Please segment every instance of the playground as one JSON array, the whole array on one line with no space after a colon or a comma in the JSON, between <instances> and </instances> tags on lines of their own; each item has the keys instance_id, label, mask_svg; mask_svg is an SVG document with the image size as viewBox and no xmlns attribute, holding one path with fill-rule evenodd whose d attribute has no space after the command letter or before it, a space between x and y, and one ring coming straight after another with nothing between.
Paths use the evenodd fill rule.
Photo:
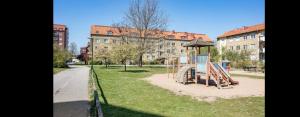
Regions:
<instances>
[{"instance_id":1,"label":"playground","mask_svg":"<svg viewBox=\"0 0 300 117\"><path fill-rule=\"evenodd\" d=\"M254 79L237 76L231 76L228 69L229 63L228 61L212 62L210 58L210 46L215 45L211 42L207 42L199 39L196 39L187 44L183 45L186 49L186 53L181 53L181 55L175 55L170 56L167 60L167 74L157 74L145 79L152 84L171 91L178 95L186 95L191 96L196 99L202 101L207 101L209 102L214 101L219 98L223 98L228 99L240 97L260 96L264 96L264 79ZM208 47L207 51L204 53L200 53L202 47Z\"/></svg>"}]
</instances>

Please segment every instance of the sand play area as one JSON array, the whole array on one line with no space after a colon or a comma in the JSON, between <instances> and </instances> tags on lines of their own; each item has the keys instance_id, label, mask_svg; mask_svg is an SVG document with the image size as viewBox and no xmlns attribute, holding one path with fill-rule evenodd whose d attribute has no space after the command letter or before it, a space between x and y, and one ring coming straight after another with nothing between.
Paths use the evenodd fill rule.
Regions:
<instances>
[{"instance_id":1,"label":"sand play area","mask_svg":"<svg viewBox=\"0 0 300 117\"><path fill-rule=\"evenodd\" d=\"M156 74L149 77L144 79L152 84L171 91L178 95L188 95L200 101L206 101L211 102L216 100L219 98L223 98L228 99L240 97L261 96L265 96L265 80L263 79L254 79L243 77L232 77L233 80L238 81L239 81L239 85L231 86L234 88L219 89L215 86L212 85L208 87L205 86L205 84L193 84L195 83L185 85L183 84L178 83L174 80L172 79L172 75L169 76L169 78L168 78L168 74Z\"/></svg>"}]
</instances>

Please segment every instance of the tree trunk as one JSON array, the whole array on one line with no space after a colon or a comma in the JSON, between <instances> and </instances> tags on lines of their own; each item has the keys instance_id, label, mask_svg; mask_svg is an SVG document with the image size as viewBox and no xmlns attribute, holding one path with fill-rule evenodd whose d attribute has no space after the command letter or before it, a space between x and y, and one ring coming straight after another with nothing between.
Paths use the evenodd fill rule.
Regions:
<instances>
[{"instance_id":1,"label":"tree trunk","mask_svg":"<svg viewBox=\"0 0 300 117\"><path fill-rule=\"evenodd\" d=\"M126 72L126 61L124 64L124 69Z\"/></svg>"},{"instance_id":2,"label":"tree trunk","mask_svg":"<svg viewBox=\"0 0 300 117\"><path fill-rule=\"evenodd\" d=\"M139 67L142 67L143 63L142 58L143 54L140 54L139 59Z\"/></svg>"},{"instance_id":3,"label":"tree trunk","mask_svg":"<svg viewBox=\"0 0 300 117\"><path fill-rule=\"evenodd\" d=\"M107 62L107 59L105 59L105 60L106 70L108 66Z\"/></svg>"}]
</instances>

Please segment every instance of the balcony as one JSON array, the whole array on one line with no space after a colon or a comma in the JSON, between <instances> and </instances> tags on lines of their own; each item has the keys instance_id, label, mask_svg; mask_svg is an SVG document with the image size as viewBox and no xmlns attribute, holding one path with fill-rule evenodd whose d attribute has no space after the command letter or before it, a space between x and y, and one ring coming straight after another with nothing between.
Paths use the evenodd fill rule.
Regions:
<instances>
[{"instance_id":1,"label":"balcony","mask_svg":"<svg viewBox=\"0 0 300 117\"><path fill-rule=\"evenodd\" d=\"M264 36L260 36L259 39L259 41L265 41L265 37Z\"/></svg>"}]
</instances>

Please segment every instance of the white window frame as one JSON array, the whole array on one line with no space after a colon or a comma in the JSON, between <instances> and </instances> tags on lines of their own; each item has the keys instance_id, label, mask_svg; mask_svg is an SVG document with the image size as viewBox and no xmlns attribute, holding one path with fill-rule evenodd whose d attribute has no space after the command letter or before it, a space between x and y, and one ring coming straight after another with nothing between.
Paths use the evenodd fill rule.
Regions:
<instances>
[{"instance_id":1,"label":"white window frame","mask_svg":"<svg viewBox=\"0 0 300 117\"><path fill-rule=\"evenodd\" d=\"M103 39L104 44L105 43L109 43L109 40L107 39Z\"/></svg>"},{"instance_id":2,"label":"white window frame","mask_svg":"<svg viewBox=\"0 0 300 117\"><path fill-rule=\"evenodd\" d=\"M256 35L255 34L251 34L251 39L255 39ZM254 36L254 37L253 38L253 36Z\"/></svg>"},{"instance_id":3,"label":"white window frame","mask_svg":"<svg viewBox=\"0 0 300 117\"><path fill-rule=\"evenodd\" d=\"M96 39L96 43L100 43L100 39Z\"/></svg>"}]
</instances>

